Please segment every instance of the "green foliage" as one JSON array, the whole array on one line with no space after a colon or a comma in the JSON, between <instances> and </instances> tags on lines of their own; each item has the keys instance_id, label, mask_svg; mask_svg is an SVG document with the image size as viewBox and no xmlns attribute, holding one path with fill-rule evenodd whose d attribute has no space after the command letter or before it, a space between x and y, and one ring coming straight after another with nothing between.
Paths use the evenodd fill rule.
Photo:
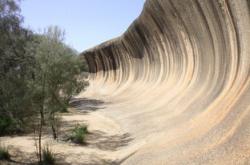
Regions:
<instances>
[{"instance_id":1,"label":"green foliage","mask_svg":"<svg viewBox=\"0 0 250 165\"><path fill-rule=\"evenodd\" d=\"M77 52L63 43L64 36L64 32L57 27L50 27L41 35L36 35L21 26L22 20L19 7L15 0L0 0L0 75L0 136L11 133L23 131L34 122L35 122L39 114L40 114L42 120L48 120L47 123L54 123L55 116L57 112L66 112L70 99L84 89L88 83L84 81L85 77L81 73L86 70L86 63L77 56Z\"/></svg>"},{"instance_id":2,"label":"green foliage","mask_svg":"<svg viewBox=\"0 0 250 165\"><path fill-rule=\"evenodd\" d=\"M2 135L9 134L14 132L16 127L15 128L15 124L14 122L11 118L7 117L0 117L0 135ZM14 125L14 129L13 127Z\"/></svg>"},{"instance_id":3,"label":"green foliage","mask_svg":"<svg viewBox=\"0 0 250 165\"><path fill-rule=\"evenodd\" d=\"M0 66L0 119L1 126L0 135L5 134L7 130L11 127L12 131L16 132L15 129L20 130L24 125L30 121L29 119L33 114L30 107L30 101L29 88L27 82L31 77L31 69L35 59L31 56L25 53L25 48L28 41L32 40L31 32L21 27L22 19L19 13L19 8L15 1L1 0L0 3L0 60L1 61Z\"/></svg>"},{"instance_id":4,"label":"green foliage","mask_svg":"<svg viewBox=\"0 0 250 165\"><path fill-rule=\"evenodd\" d=\"M70 140L75 143L79 144L83 144L85 143L85 139L87 132L88 134L87 126L85 125L78 125L80 124L76 125L72 132L71 137L70 135Z\"/></svg>"},{"instance_id":5,"label":"green foliage","mask_svg":"<svg viewBox=\"0 0 250 165\"><path fill-rule=\"evenodd\" d=\"M77 52L63 43L64 36L64 32L57 27L50 27L41 35L34 34L30 31L22 27L22 19L17 1L13 0L0 0L0 88L0 136L15 133L26 130L29 126L33 126L39 137L39 162L42 162L42 154L43 156L43 162L47 164L52 164L54 156L48 148L42 151L42 132L44 124L49 124L53 132L53 137L57 139L58 123L59 119L57 115L60 112L66 111L70 100L74 96L84 89L88 84L85 80L85 75L81 74L87 70L85 61L81 59L77 56ZM74 133L83 139L85 134L83 130L80 129ZM7 150L0 148L0 154L7 157Z\"/></svg>"},{"instance_id":6,"label":"green foliage","mask_svg":"<svg viewBox=\"0 0 250 165\"><path fill-rule=\"evenodd\" d=\"M2 145L0 145L0 160L10 160L10 156L11 157L9 153L8 148Z\"/></svg>"},{"instance_id":7,"label":"green foliage","mask_svg":"<svg viewBox=\"0 0 250 165\"><path fill-rule=\"evenodd\" d=\"M36 59L37 63L35 69L35 79L33 83L34 87L34 96L39 99L43 93L44 94L46 107L48 112L54 112L65 111L72 96L78 93L83 90L87 83L81 79L81 63L78 59L77 53L62 42L64 33L57 27L49 27L43 36L37 36L37 42L33 42L29 45L29 49L28 53L33 55Z\"/></svg>"},{"instance_id":8,"label":"green foliage","mask_svg":"<svg viewBox=\"0 0 250 165\"><path fill-rule=\"evenodd\" d=\"M48 145L43 149L42 154L42 165L54 165L56 161L55 160L55 156L51 149L50 149Z\"/></svg>"},{"instance_id":9,"label":"green foliage","mask_svg":"<svg viewBox=\"0 0 250 165\"><path fill-rule=\"evenodd\" d=\"M83 79L81 76L82 70L81 72L82 63L78 59L77 52L67 46L63 43L64 33L57 27L49 27L44 33L43 35L37 35L35 38L35 42L31 42L27 47L27 53L35 57L36 63L34 67L34 79L31 81L33 101L34 104L37 108L42 107L40 111L47 119L52 128L54 138L56 138L55 126L56 122L54 120L57 112L65 112L67 109L70 100L73 95L77 94L84 89L87 83Z\"/></svg>"}]
</instances>

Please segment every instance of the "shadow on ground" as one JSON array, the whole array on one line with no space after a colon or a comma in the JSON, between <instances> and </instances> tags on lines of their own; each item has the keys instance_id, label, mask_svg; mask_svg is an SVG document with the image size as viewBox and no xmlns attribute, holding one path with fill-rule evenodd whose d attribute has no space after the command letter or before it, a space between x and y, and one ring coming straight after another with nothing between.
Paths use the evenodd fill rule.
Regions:
<instances>
[{"instance_id":1,"label":"shadow on ground","mask_svg":"<svg viewBox=\"0 0 250 165\"><path fill-rule=\"evenodd\" d=\"M127 146L133 139L131 138L130 134L126 133L121 135L114 135L110 136L103 132L99 131L95 131L88 134L87 135L86 140L86 144L81 146L83 147L97 149L105 151L117 151L119 148ZM106 158L104 158L100 155L81 152L82 153L56 153L55 155L57 164L64 165L71 165L72 163L76 165L116 165L120 164L125 160L110 160ZM12 160L7 162L0 162L1 165L37 165L37 157L34 152L33 154L21 152L20 150L11 146L11 151L12 149L11 155L13 155ZM73 145L80 146L76 144L75 144L71 144ZM67 142L72 143L69 141Z\"/></svg>"},{"instance_id":2,"label":"shadow on ground","mask_svg":"<svg viewBox=\"0 0 250 165\"><path fill-rule=\"evenodd\" d=\"M104 132L100 131L91 131L93 132L89 132L86 136L86 142L83 146L83 147L94 148L105 151L117 151L119 148L127 146L133 139L130 135L129 133L114 135L109 135ZM71 133L75 125L75 124L72 123L72 124L67 123L67 128L69 129L65 129L60 135L59 140L71 143L70 138Z\"/></svg>"},{"instance_id":3,"label":"shadow on ground","mask_svg":"<svg viewBox=\"0 0 250 165\"><path fill-rule=\"evenodd\" d=\"M57 165L73 165L71 164L78 165L116 165L121 164L117 161L106 159L104 158L99 155L93 154L81 153L75 154L77 153L66 153L68 154L62 153L56 153L55 156ZM12 155L11 153L12 157L11 160L7 161L1 161L0 159L0 165L38 165L37 158L37 157L33 152L33 154L21 152L19 149L11 147Z\"/></svg>"},{"instance_id":4,"label":"shadow on ground","mask_svg":"<svg viewBox=\"0 0 250 165\"><path fill-rule=\"evenodd\" d=\"M108 151L112 152L117 150L128 145L133 139L128 133L115 135L111 135L101 131L93 131L87 134L86 139L86 144L81 146L73 143L69 140L69 136L70 136L74 127L78 124L84 124L85 121L74 120L72 121L61 121L61 125L65 128L59 132L59 141L62 141L74 146L75 145L79 147L85 147L91 149L96 149L104 151ZM57 164L64 165L71 165L72 163L75 165L117 165L127 159L121 160L110 160L106 158L102 157L102 155L85 153L86 152L72 153L66 153L60 152L62 153L56 153ZM34 153L22 153L19 149L11 147L13 157L11 161L5 162L0 161L0 165L33 165L37 164L37 155ZM99 109L103 109L104 101L92 99L82 98L77 99L75 98L70 102L70 106L76 108L79 112L88 113L95 111ZM49 129L44 130L45 136L50 136L51 134Z\"/></svg>"},{"instance_id":5,"label":"shadow on ground","mask_svg":"<svg viewBox=\"0 0 250 165\"><path fill-rule=\"evenodd\" d=\"M70 157L74 159L76 159L73 164L76 165L117 165L121 163L114 161L102 158L100 157L102 156L98 156L95 154L86 154L82 153L78 154L70 154L70 153L66 155L60 154L61 155L57 157L60 159L65 161L61 162L60 161L60 165L72 165L71 160L65 160L65 157Z\"/></svg>"},{"instance_id":6,"label":"shadow on ground","mask_svg":"<svg viewBox=\"0 0 250 165\"><path fill-rule=\"evenodd\" d=\"M99 131L94 131L96 132L90 132L92 133L88 134L86 139L87 141L87 146L91 148L97 148L101 150L110 151L117 151L119 148L127 146L133 139L131 137L128 133L120 135L111 135L113 136L108 135L103 132Z\"/></svg>"},{"instance_id":7,"label":"shadow on ground","mask_svg":"<svg viewBox=\"0 0 250 165\"><path fill-rule=\"evenodd\" d=\"M86 112L91 111L97 111L95 110L106 108L104 107L103 106L105 102L101 100L92 99L84 98L73 98L70 102L70 106L77 109L78 110Z\"/></svg>"}]
</instances>

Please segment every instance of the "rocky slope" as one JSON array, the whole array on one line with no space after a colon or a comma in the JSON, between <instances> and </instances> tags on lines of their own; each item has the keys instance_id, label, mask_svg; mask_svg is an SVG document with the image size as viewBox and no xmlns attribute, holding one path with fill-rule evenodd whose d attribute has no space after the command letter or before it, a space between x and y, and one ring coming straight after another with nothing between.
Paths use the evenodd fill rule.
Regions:
<instances>
[{"instance_id":1,"label":"rocky slope","mask_svg":"<svg viewBox=\"0 0 250 165\"><path fill-rule=\"evenodd\" d=\"M86 57L90 70L90 86L83 96L100 99L107 103L107 108L101 111L104 115L108 116L118 123L126 132L130 133L133 140L126 151L128 158L122 162L129 165L139 164L250 164L250 0L147 0L142 13L122 36L102 44L81 54Z\"/></svg>"}]
</instances>

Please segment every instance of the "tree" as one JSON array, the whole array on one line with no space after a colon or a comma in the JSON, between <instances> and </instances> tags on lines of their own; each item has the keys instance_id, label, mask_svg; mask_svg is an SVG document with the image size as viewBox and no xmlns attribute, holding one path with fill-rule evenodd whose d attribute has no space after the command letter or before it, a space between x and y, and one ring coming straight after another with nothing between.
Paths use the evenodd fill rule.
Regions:
<instances>
[{"instance_id":1,"label":"tree","mask_svg":"<svg viewBox=\"0 0 250 165\"><path fill-rule=\"evenodd\" d=\"M35 88L37 88L38 93L43 93L41 97L45 99L42 101L45 108L44 112L40 113L43 117L45 115L41 113L45 113L49 114L49 118L54 122L54 114L57 112L61 112L66 110L69 102L72 96L78 93L83 90L87 83L81 79L81 74L82 62L78 59L77 52L67 46L63 42L64 32L57 27L49 27L42 36L37 36L37 42L33 42L32 51L27 53L32 54L35 58L37 63L35 69Z\"/></svg>"},{"instance_id":2,"label":"tree","mask_svg":"<svg viewBox=\"0 0 250 165\"><path fill-rule=\"evenodd\" d=\"M57 138L57 126L58 112L62 112L66 110L68 106L70 100L72 96L82 91L87 84L87 82L83 80L81 75L83 66L82 62L78 59L77 52L72 49L63 43L64 32L57 27L49 27L44 33L43 35L36 35L34 40L28 44L27 49L27 53L35 58L34 74L34 78L29 85L32 86L33 107L39 111L40 115L40 124L38 129L39 135L39 145L40 161L41 159L41 143L42 129L43 125L48 124L51 128L54 140Z\"/></svg>"},{"instance_id":3,"label":"tree","mask_svg":"<svg viewBox=\"0 0 250 165\"><path fill-rule=\"evenodd\" d=\"M34 34L21 26L22 20L17 2L13 0L0 0L0 76L0 135L11 134L25 130L28 125L34 125L38 135L39 160L42 164L42 152L41 139L43 131L43 126L46 124L51 127L54 139L57 138L58 113L66 110L72 96L82 91L87 84L83 77L82 72L86 67L76 54L78 53L63 43L64 32L57 27L51 27L46 30L43 35Z\"/></svg>"},{"instance_id":4,"label":"tree","mask_svg":"<svg viewBox=\"0 0 250 165\"><path fill-rule=\"evenodd\" d=\"M21 27L22 18L19 14L20 11L17 3L13 0L1 0L0 3L0 59L1 62L0 65L0 135L2 135L19 131L22 131L25 125L30 122L30 117L34 114L29 104L30 97L29 94L29 88L27 82L31 77L31 69L35 59L30 55L25 53L25 48L28 41L32 40L32 33L29 31Z\"/></svg>"}]
</instances>

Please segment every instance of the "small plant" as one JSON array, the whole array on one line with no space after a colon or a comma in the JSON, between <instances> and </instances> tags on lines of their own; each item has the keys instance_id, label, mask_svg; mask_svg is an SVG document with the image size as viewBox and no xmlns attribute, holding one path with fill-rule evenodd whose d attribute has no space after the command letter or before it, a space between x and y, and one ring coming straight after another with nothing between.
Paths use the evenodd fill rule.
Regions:
<instances>
[{"instance_id":1,"label":"small plant","mask_svg":"<svg viewBox=\"0 0 250 165\"><path fill-rule=\"evenodd\" d=\"M70 136L70 140L75 143L79 144L83 144L85 143L85 139L87 132L88 134L87 126L85 125L78 125L80 124L76 125L72 132L72 135Z\"/></svg>"},{"instance_id":2,"label":"small plant","mask_svg":"<svg viewBox=\"0 0 250 165\"><path fill-rule=\"evenodd\" d=\"M0 145L0 160L10 160L10 155L7 147L6 147L2 145Z\"/></svg>"},{"instance_id":3,"label":"small plant","mask_svg":"<svg viewBox=\"0 0 250 165\"><path fill-rule=\"evenodd\" d=\"M55 163L55 156L53 152L51 150L47 144L44 149L43 147L42 154L42 165L54 165Z\"/></svg>"}]
</instances>

